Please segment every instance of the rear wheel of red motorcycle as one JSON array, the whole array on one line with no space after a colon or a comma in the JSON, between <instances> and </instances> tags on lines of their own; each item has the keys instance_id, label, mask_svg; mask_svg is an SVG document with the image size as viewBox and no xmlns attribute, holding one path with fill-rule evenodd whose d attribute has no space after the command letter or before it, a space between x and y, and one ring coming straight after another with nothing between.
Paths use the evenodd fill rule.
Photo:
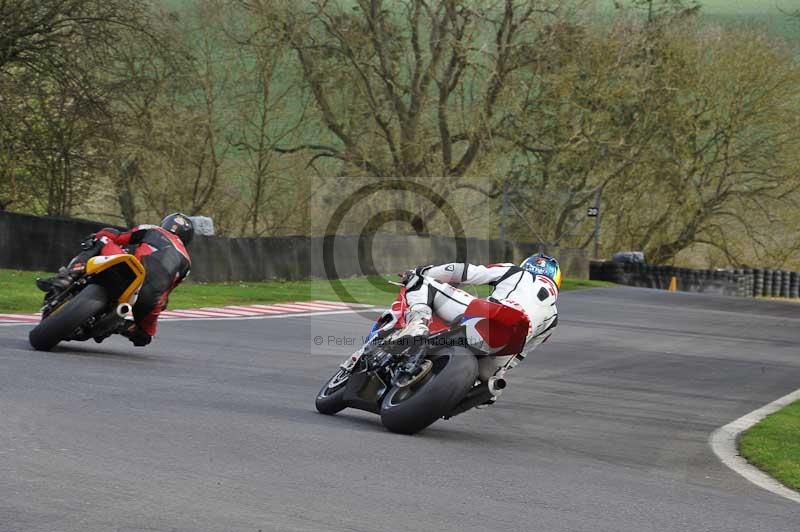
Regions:
<instances>
[{"instance_id":1,"label":"rear wheel of red motorcycle","mask_svg":"<svg viewBox=\"0 0 800 532\"><path fill-rule=\"evenodd\" d=\"M381 420L383 425L392 432L411 434L419 432L450 412L473 386L478 374L478 363L476 357L467 349L459 347L449 347L441 350L429 358L433 364L431 371L417 383L404 388L394 387L384 397L381 407Z\"/></svg>"},{"instance_id":2,"label":"rear wheel of red motorcycle","mask_svg":"<svg viewBox=\"0 0 800 532\"><path fill-rule=\"evenodd\" d=\"M343 397L346 384L351 373L343 369L339 369L329 380L323 387L318 394L315 403L316 408L320 413L328 415L333 415L346 408Z\"/></svg>"},{"instance_id":3,"label":"rear wheel of red motorcycle","mask_svg":"<svg viewBox=\"0 0 800 532\"><path fill-rule=\"evenodd\" d=\"M104 288L98 285L90 284L74 297L57 309L38 324L29 334L29 342L34 349L42 351L48 351L57 345L62 340L69 337L90 318L103 310L108 303L108 297Z\"/></svg>"}]
</instances>

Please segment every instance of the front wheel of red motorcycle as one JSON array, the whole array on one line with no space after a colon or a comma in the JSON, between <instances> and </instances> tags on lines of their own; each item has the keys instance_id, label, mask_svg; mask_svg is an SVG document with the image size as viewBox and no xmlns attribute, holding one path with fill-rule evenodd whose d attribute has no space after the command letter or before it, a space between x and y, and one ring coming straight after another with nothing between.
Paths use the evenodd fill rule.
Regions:
<instances>
[{"instance_id":1,"label":"front wheel of red motorcycle","mask_svg":"<svg viewBox=\"0 0 800 532\"><path fill-rule=\"evenodd\" d=\"M476 357L467 349L460 347L447 347L428 358L432 363L432 370L418 382L406 387L392 387L382 401L380 414L382 423L389 431L405 434L416 434L450 412L473 386L478 374L478 363Z\"/></svg>"}]
</instances>

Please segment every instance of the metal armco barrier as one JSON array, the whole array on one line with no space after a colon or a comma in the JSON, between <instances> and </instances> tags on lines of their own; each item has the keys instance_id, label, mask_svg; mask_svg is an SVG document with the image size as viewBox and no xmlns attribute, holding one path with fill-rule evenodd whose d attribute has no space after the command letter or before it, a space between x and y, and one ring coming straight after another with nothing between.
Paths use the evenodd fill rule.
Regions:
<instances>
[{"instance_id":1,"label":"metal armco barrier","mask_svg":"<svg viewBox=\"0 0 800 532\"><path fill-rule=\"evenodd\" d=\"M742 297L769 297L800 298L800 272L766 269L748 269L716 270L679 268L668 266L637 263L617 263L609 261L591 261L590 266L590 279L608 281L626 285L660 289L667 289L673 276L677 281L676 285L678 291L699 292Z\"/></svg>"}]
</instances>

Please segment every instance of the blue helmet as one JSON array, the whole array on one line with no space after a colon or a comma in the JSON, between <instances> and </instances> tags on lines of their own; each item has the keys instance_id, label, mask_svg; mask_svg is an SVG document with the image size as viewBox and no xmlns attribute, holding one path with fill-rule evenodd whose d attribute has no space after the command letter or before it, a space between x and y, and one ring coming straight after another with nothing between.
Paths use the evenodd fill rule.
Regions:
<instances>
[{"instance_id":1,"label":"blue helmet","mask_svg":"<svg viewBox=\"0 0 800 532\"><path fill-rule=\"evenodd\" d=\"M542 253L538 253L529 257L520 264L520 267L534 275L542 275L550 279L560 288L562 280L562 276L559 264L557 260Z\"/></svg>"}]
</instances>

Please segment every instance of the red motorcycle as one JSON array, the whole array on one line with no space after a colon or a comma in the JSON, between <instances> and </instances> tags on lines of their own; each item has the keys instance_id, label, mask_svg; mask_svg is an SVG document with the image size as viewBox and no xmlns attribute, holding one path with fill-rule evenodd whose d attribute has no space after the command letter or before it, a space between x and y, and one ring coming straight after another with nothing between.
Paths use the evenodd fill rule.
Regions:
<instances>
[{"instance_id":1,"label":"red motorcycle","mask_svg":"<svg viewBox=\"0 0 800 532\"><path fill-rule=\"evenodd\" d=\"M396 333L404 327L407 307L405 288L401 288L398 297L389 310L384 311L376 321L363 346L349 358L321 389L316 399L316 409L323 414L333 415L348 407L363 410L380 415L382 423L390 431L407 434L417 433L441 418L447 419L495 400L507 384L502 377L493 377L484 382L478 379L479 357L513 355L522 351L530 326L528 318L522 311L492 301L477 299L470 304L459 322L448 324L434 316L430 326L430 334L420 346L398 338ZM479 343L484 349L475 348Z\"/></svg>"}]
</instances>

